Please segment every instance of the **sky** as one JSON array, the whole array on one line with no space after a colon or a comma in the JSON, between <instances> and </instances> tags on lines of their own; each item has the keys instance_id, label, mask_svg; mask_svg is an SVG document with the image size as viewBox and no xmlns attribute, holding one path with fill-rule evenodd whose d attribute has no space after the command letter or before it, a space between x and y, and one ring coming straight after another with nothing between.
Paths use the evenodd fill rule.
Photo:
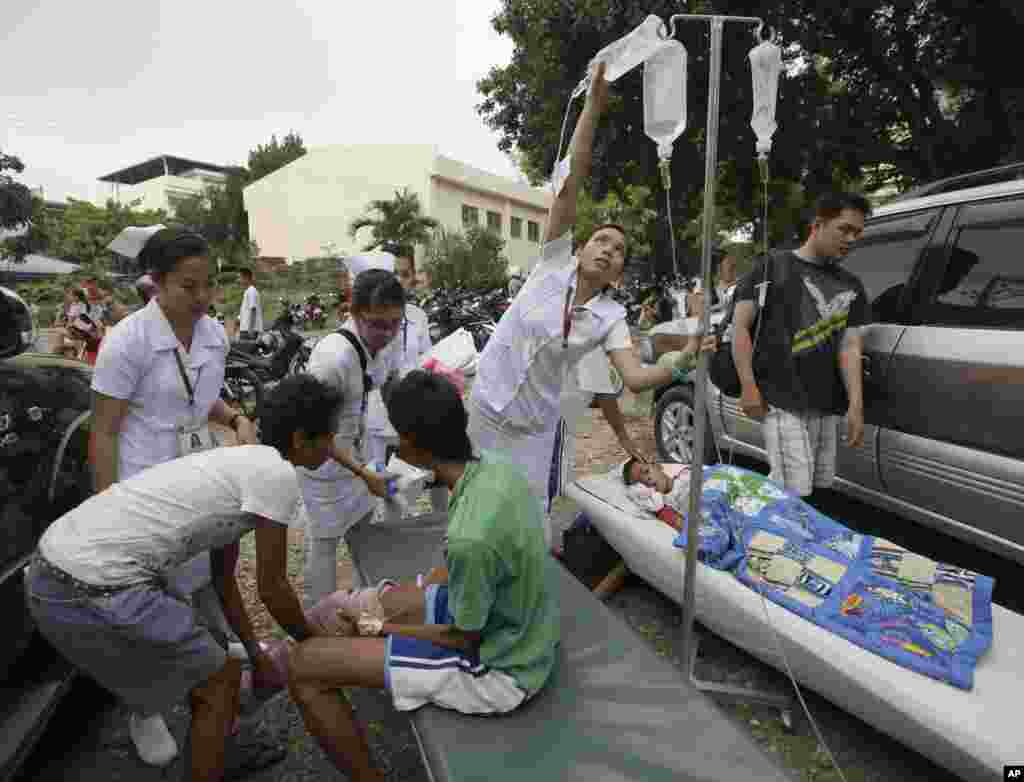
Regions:
<instances>
[{"instance_id":1,"label":"sky","mask_svg":"<svg viewBox=\"0 0 1024 782\"><path fill-rule=\"evenodd\" d=\"M516 177L515 167L497 148L498 136L487 128L473 107L481 101L474 84L492 67L509 63L513 44L493 31L489 20L499 9L499 0L371 0L296 0L263 4L233 0L99 0L4 0L4 32L0 34L0 73L5 74L0 111L0 149L20 157L27 167L17 179L32 187L42 186L46 199L83 198L104 201L112 188L96 178L163 153L219 164L244 164L249 150L293 129L299 133L308 147L331 144L386 143L433 143L446 155L497 174Z\"/></svg>"}]
</instances>

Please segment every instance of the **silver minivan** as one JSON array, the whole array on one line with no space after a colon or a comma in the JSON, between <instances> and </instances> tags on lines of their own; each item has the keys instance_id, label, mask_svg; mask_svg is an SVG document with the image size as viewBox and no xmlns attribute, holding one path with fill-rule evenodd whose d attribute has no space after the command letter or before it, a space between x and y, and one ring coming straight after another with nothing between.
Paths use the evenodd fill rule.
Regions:
<instances>
[{"instance_id":1,"label":"silver minivan","mask_svg":"<svg viewBox=\"0 0 1024 782\"><path fill-rule=\"evenodd\" d=\"M844 266L861 279L872 301L873 323L865 328L865 439L860 448L839 447L837 490L1024 564L1024 427L1017 429L1024 414L1024 181L1019 178L1024 167L1014 166L937 183L877 209ZM714 446L766 462L761 424L742 414L738 400L721 394L713 385L709 386L708 407L714 442L709 438L705 460L718 460ZM693 428L693 387L669 386L658 394L654 432L661 458L689 462Z\"/></svg>"}]
</instances>

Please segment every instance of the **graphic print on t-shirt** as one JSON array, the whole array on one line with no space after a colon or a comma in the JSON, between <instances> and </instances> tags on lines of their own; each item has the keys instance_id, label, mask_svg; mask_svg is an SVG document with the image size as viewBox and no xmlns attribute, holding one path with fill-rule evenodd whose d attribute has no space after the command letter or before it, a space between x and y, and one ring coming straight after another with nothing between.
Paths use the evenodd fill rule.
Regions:
<instances>
[{"instance_id":1,"label":"graphic print on t-shirt","mask_svg":"<svg viewBox=\"0 0 1024 782\"><path fill-rule=\"evenodd\" d=\"M802 297L800 312L800 324L809 324L797 330L793 337L792 353L796 355L830 341L833 336L842 332L847 326L851 306L859 294L833 278L821 276L817 283L808 276L803 277L804 289L808 295ZM818 283L828 289L827 293L820 288Z\"/></svg>"}]
</instances>

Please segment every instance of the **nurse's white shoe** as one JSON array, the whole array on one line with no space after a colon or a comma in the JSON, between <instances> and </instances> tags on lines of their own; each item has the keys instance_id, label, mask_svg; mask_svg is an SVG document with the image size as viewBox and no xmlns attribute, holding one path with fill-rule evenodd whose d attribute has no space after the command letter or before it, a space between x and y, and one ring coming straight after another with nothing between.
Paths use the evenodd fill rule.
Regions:
<instances>
[{"instance_id":1,"label":"nurse's white shoe","mask_svg":"<svg viewBox=\"0 0 1024 782\"><path fill-rule=\"evenodd\" d=\"M160 767L168 765L178 755L178 745L167 727L162 715L158 714L145 718L132 714L129 721L129 731L140 758L146 764Z\"/></svg>"}]
</instances>

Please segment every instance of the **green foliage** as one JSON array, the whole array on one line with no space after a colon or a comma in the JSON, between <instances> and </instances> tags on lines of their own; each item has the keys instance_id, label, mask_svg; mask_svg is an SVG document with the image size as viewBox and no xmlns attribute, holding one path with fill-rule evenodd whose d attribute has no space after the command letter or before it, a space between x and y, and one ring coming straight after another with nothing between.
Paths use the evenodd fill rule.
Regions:
<instances>
[{"instance_id":1,"label":"green foliage","mask_svg":"<svg viewBox=\"0 0 1024 782\"><path fill-rule=\"evenodd\" d=\"M493 232L478 226L472 226L463 234L441 228L435 234L428 245L426 255L426 266L435 287L463 287L476 290L488 290L506 284L508 260L503 254L505 240Z\"/></svg>"},{"instance_id":2,"label":"green foliage","mask_svg":"<svg viewBox=\"0 0 1024 782\"><path fill-rule=\"evenodd\" d=\"M279 142L274 134L269 143L258 145L256 149L249 152L248 159L248 165L249 181L254 182L273 172L304 155L307 151L300 135L296 131L291 131Z\"/></svg>"},{"instance_id":3,"label":"green foliage","mask_svg":"<svg viewBox=\"0 0 1024 782\"><path fill-rule=\"evenodd\" d=\"M388 242L410 245L424 244L430 240L431 232L439 227L438 221L422 214L422 208L417 195L405 188L396 192L392 200L375 199L368 203L365 215L352 221L349 228L350 237L355 238L361 229L370 228L371 241L364 246L364 250L371 251Z\"/></svg>"},{"instance_id":4,"label":"green foliage","mask_svg":"<svg viewBox=\"0 0 1024 782\"><path fill-rule=\"evenodd\" d=\"M574 239L578 247L588 240L596 226L605 223L618 223L627 230L627 251L631 262L643 262L651 254L652 248L649 232L656 222L658 212L650 206L651 189L643 185L626 185L622 190L622 194L612 191L599 201L595 201L588 189L582 188L577 205L577 216L574 228Z\"/></svg>"},{"instance_id":5,"label":"green foliage","mask_svg":"<svg viewBox=\"0 0 1024 782\"><path fill-rule=\"evenodd\" d=\"M27 186L14 180L13 176L5 172L21 173L25 168L20 158L0 152L0 230L12 231L22 229L20 235L0 241L0 258L22 262L25 256L41 246L40 231L33 226L33 217L37 210L39 199L35 198Z\"/></svg>"},{"instance_id":6,"label":"green foliage","mask_svg":"<svg viewBox=\"0 0 1024 782\"><path fill-rule=\"evenodd\" d=\"M30 220L32 212L32 194L28 187L14 180L12 176L4 172L10 171L20 174L24 169L24 163L17 157L0 152L0 229L17 229L22 227Z\"/></svg>"},{"instance_id":7,"label":"green foliage","mask_svg":"<svg viewBox=\"0 0 1024 782\"><path fill-rule=\"evenodd\" d=\"M1024 26L1024 5L1014 0L996 0L982 4L943 0L892 0L855 4L816 0L732 0L728 5L708 0L681 5L677 0L653 0L640 4L617 0L504 0L492 21L495 30L511 39L515 47L509 65L492 69L477 85L483 98L477 109L489 126L500 133L499 148L517 156L520 169L538 185L553 168L568 96L598 49L633 29L649 12L665 18L682 11L761 16L779 32L788 66L780 85L772 162L770 228L772 242L796 239L801 231L800 209L827 188L861 185L869 191L890 184L902 190L917 183L1024 158L1024 86L1007 76L1007 32ZM754 136L749 126L752 98L748 53L754 42L744 25L727 25L724 38L718 158L723 164L719 170L716 229L756 228L762 190L754 154ZM649 187L661 218L653 235L653 254L660 261L670 254L655 148L643 131L642 67L613 83L609 110L596 135L592 185L596 201L630 183ZM689 51L688 130L676 143L672 163L672 214L684 240L683 254L698 255L703 197L709 51L706 24L680 23L676 34ZM580 109L577 101L568 119L567 141Z\"/></svg>"},{"instance_id":8,"label":"green foliage","mask_svg":"<svg viewBox=\"0 0 1024 782\"><path fill-rule=\"evenodd\" d=\"M56 257L82 265L93 272L100 273L111 270L111 252L105 248L127 226L142 226L168 222L168 215L162 210L137 210L139 200L123 205L110 198L102 208L88 201L69 198L67 207L61 211L41 209L34 218L46 239L47 252Z\"/></svg>"},{"instance_id":9,"label":"green foliage","mask_svg":"<svg viewBox=\"0 0 1024 782\"><path fill-rule=\"evenodd\" d=\"M232 169L224 185L210 185L200 194L194 194L183 199L175 205L175 220L198 232L210 242L212 254L228 264L234 265L247 263L258 253L258 249L250 240L247 214L244 207L243 190L249 179L249 174L243 169Z\"/></svg>"}]
</instances>

